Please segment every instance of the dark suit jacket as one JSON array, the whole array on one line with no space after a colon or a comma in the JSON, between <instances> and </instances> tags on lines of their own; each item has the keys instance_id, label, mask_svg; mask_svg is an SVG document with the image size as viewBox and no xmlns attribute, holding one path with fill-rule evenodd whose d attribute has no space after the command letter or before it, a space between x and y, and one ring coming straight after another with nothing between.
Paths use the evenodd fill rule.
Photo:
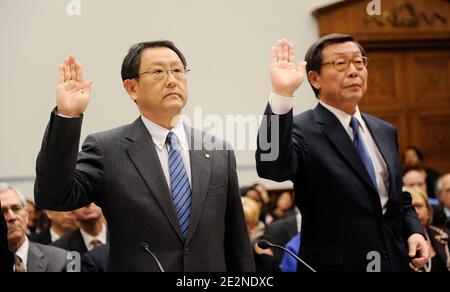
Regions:
<instances>
[{"instance_id":1,"label":"dark suit jacket","mask_svg":"<svg viewBox=\"0 0 450 292\"><path fill-rule=\"evenodd\" d=\"M83 255L81 261L81 272L107 272L109 252L110 250L109 244L104 244Z\"/></svg>"},{"instance_id":2,"label":"dark suit jacket","mask_svg":"<svg viewBox=\"0 0 450 292\"><path fill-rule=\"evenodd\" d=\"M274 161L261 161L261 154L265 153L259 143L256 154L257 170L261 177L278 181L291 180L294 184L296 203L302 214L302 243L299 256L318 271L365 271L370 260L365 260L369 252L376 251L380 255L381 270L407 271L409 261L405 244L406 239L414 233L424 234L409 196L401 194L402 180L398 152L396 131L394 127L372 116L363 114L364 119L387 165L389 172L389 200L387 204L387 212L383 215L378 192L373 185L352 141L334 114L319 104L316 108L294 117L291 109L288 114L276 116L279 120L280 145L279 154ZM272 120L268 127L261 127L260 134L270 132L271 127L276 121ZM265 116L272 116L271 106L267 106Z\"/></svg>"},{"instance_id":3,"label":"dark suit jacket","mask_svg":"<svg viewBox=\"0 0 450 292\"><path fill-rule=\"evenodd\" d=\"M37 161L37 174L35 186L35 201L41 208L55 210L71 210L85 206L92 202L101 207L108 222L110 241L109 271L160 271L153 258L141 247L141 242L146 242L159 259L165 271L254 271L253 259L239 192L234 153L226 150L208 150L210 138L202 139L205 134L186 127L188 138L192 149L194 136L201 150L190 151L192 182L192 205L188 238L184 240L177 219L170 192L150 134L140 118L131 124L105 132L88 136L78 156L78 149L82 118L66 119L52 113Z\"/></svg>"},{"instance_id":4,"label":"dark suit jacket","mask_svg":"<svg viewBox=\"0 0 450 292\"><path fill-rule=\"evenodd\" d=\"M50 231L51 230L47 229L41 233L38 234L34 233L29 236L30 241L46 245L48 245L52 243Z\"/></svg>"},{"instance_id":5,"label":"dark suit jacket","mask_svg":"<svg viewBox=\"0 0 450 292\"><path fill-rule=\"evenodd\" d=\"M434 230L435 227L427 227L427 230L430 238L430 242L436 252L436 256L438 257L442 264L442 266L448 268L445 270L439 271L441 272L445 271L450 272L450 267L446 265L449 261L448 255L446 251L448 248L449 244L448 240L449 236L449 230L443 229L440 230L440 232ZM443 239L443 238L443 237L447 239Z\"/></svg>"},{"instance_id":6,"label":"dark suit jacket","mask_svg":"<svg viewBox=\"0 0 450 292\"><path fill-rule=\"evenodd\" d=\"M87 248L84 241L80 231L80 229L77 229L66 234L51 244L53 246L55 246L63 249L69 251L76 251L80 253L80 255L82 255L87 252Z\"/></svg>"},{"instance_id":7,"label":"dark suit jacket","mask_svg":"<svg viewBox=\"0 0 450 292\"><path fill-rule=\"evenodd\" d=\"M437 205L439 206L432 206L433 210L433 219L432 224L437 227L442 228L442 227L449 228L448 223L450 220L450 218L447 218L446 213L445 215L444 209L442 205Z\"/></svg>"},{"instance_id":8,"label":"dark suit jacket","mask_svg":"<svg viewBox=\"0 0 450 292\"><path fill-rule=\"evenodd\" d=\"M67 251L59 248L40 244L38 243L29 242L29 246L27 266L27 272L66 272L66 263Z\"/></svg>"},{"instance_id":9,"label":"dark suit jacket","mask_svg":"<svg viewBox=\"0 0 450 292\"><path fill-rule=\"evenodd\" d=\"M295 212L294 214L284 218L275 221L270 224L265 228L263 237L269 241L274 244L280 245L284 247L292 238L298 234L297 227L297 222ZM273 250L274 257L279 265L280 265L285 251L278 249L274 248Z\"/></svg>"},{"instance_id":10,"label":"dark suit jacket","mask_svg":"<svg viewBox=\"0 0 450 292\"><path fill-rule=\"evenodd\" d=\"M0 272L12 272L13 270L14 261L14 257L12 253L10 252L8 248L7 231L8 230L4 216L0 212ZM1 207L1 201L0 203L0 209Z\"/></svg>"}]
</instances>

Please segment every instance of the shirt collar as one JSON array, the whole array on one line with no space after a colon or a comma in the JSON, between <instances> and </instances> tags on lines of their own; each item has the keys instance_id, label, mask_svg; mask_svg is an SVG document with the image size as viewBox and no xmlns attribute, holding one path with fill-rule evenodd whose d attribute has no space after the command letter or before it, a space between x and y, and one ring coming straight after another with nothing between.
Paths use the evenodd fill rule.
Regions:
<instances>
[{"instance_id":1,"label":"shirt collar","mask_svg":"<svg viewBox=\"0 0 450 292\"><path fill-rule=\"evenodd\" d=\"M102 224L102 229L100 233L96 236L95 237L87 233L82 229L80 229L80 232L84 241L85 244L89 251L91 243L94 239L95 239L99 241L103 244L106 244L107 242L107 230L105 224Z\"/></svg>"},{"instance_id":2,"label":"shirt collar","mask_svg":"<svg viewBox=\"0 0 450 292\"><path fill-rule=\"evenodd\" d=\"M450 216L450 209L446 207L444 207L444 212L447 218L449 218Z\"/></svg>"},{"instance_id":3,"label":"shirt collar","mask_svg":"<svg viewBox=\"0 0 450 292\"><path fill-rule=\"evenodd\" d=\"M15 255L19 256L22 260L23 263L26 269L27 266L28 255L29 249L29 242L27 238L26 237L24 242L16 252Z\"/></svg>"},{"instance_id":4,"label":"shirt collar","mask_svg":"<svg viewBox=\"0 0 450 292\"><path fill-rule=\"evenodd\" d=\"M153 142L157 147L161 149L165 146L168 133L171 131L176 135L179 141L182 148L187 149L186 133L185 133L182 118L170 131L167 129L162 127L141 115L141 119L152 137Z\"/></svg>"},{"instance_id":5,"label":"shirt collar","mask_svg":"<svg viewBox=\"0 0 450 292\"><path fill-rule=\"evenodd\" d=\"M352 116L345 112L339 109L334 107L327 104L321 100L319 100L319 103L334 114L339 121L346 130L349 128ZM353 115L357 120L363 132L364 130L365 132L365 124L361 114L358 106L356 106L356 111L354 115Z\"/></svg>"},{"instance_id":6,"label":"shirt collar","mask_svg":"<svg viewBox=\"0 0 450 292\"><path fill-rule=\"evenodd\" d=\"M52 229L54 228L50 228L50 231L49 229L50 234L51 242L53 242L59 239L61 237Z\"/></svg>"}]
</instances>

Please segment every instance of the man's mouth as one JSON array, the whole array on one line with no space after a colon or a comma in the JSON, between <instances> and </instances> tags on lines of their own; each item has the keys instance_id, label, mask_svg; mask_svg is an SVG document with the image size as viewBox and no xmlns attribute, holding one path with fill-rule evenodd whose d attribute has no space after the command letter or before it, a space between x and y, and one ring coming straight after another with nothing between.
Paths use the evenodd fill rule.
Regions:
<instances>
[{"instance_id":1,"label":"man's mouth","mask_svg":"<svg viewBox=\"0 0 450 292\"><path fill-rule=\"evenodd\" d=\"M352 84L349 85L344 87L345 88L361 88L361 85L360 85L356 83Z\"/></svg>"},{"instance_id":2,"label":"man's mouth","mask_svg":"<svg viewBox=\"0 0 450 292\"><path fill-rule=\"evenodd\" d=\"M164 97L175 96L181 97L180 94L179 94L176 92L171 92L169 93Z\"/></svg>"}]
</instances>

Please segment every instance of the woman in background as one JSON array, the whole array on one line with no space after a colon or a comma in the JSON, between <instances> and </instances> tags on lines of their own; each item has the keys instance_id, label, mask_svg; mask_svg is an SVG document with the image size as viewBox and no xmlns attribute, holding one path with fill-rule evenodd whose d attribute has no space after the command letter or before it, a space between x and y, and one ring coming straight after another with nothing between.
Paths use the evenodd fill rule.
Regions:
<instances>
[{"instance_id":1,"label":"woman in background","mask_svg":"<svg viewBox=\"0 0 450 292\"><path fill-rule=\"evenodd\" d=\"M430 258L428 263L422 268L418 269L410 265L413 270L417 272L450 272L450 255L448 243L449 236L449 232L431 225L432 215L432 209L428 201L428 195L422 190L416 187L410 188L404 186L403 190L410 193L412 197L412 203L416 209L420 221L424 229L427 241L428 241L430 250Z\"/></svg>"}]
</instances>

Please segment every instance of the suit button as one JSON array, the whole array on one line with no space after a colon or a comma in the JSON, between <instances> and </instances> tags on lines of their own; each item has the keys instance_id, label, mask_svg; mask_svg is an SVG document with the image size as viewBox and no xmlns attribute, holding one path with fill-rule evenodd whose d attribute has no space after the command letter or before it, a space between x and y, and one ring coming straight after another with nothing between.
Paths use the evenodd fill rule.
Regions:
<instances>
[{"instance_id":1,"label":"suit button","mask_svg":"<svg viewBox=\"0 0 450 292\"><path fill-rule=\"evenodd\" d=\"M189 248L185 248L184 250L184 254L185 256L189 256L190 251Z\"/></svg>"}]
</instances>

